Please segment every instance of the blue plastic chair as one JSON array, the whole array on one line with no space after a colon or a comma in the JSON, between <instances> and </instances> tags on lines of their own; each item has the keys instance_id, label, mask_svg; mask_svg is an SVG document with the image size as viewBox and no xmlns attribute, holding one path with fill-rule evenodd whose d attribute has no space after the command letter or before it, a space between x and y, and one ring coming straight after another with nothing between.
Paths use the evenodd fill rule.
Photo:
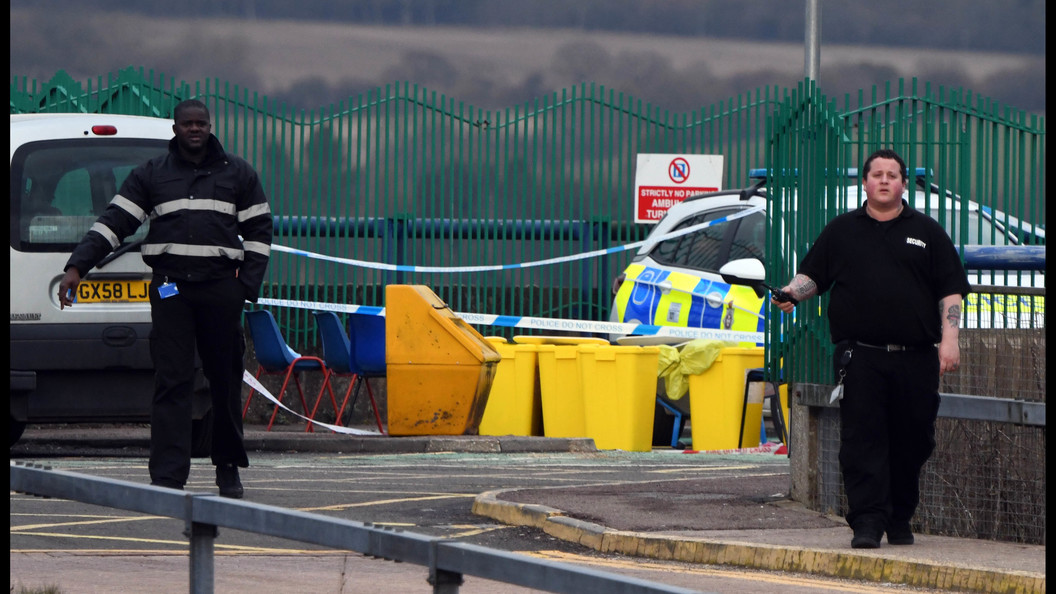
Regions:
<instances>
[{"instance_id":1,"label":"blue plastic chair","mask_svg":"<svg viewBox=\"0 0 1056 594\"><path fill-rule=\"evenodd\" d=\"M309 419L306 431L312 431L315 410L309 413L307 404L299 378L300 372L321 371L326 379L327 369L325 362L318 357L301 355L289 347L282 335L276 320L269 310L254 310L245 312L246 318L259 367L255 376L258 380L262 375L284 375L283 383L276 397L280 402L292 377L298 390L304 413ZM255 391L251 388L242 413L244 419ZM266 430L271 430L280 405L276 405ZM330 386L324 382L316 401L317 406L323 390ZM331 399L336 410L336 399L331 388Z\"/></svg>"},{"instance_id":2,"label":"blue plastic chair","mask_svg":"<svg viewBox=\"0 0 1056 594\"><path fill-rule=\"evenodd\" d=\"M351 313L348 319L348 335L350 342L350 363L351 371L356 374L358 383L365 384L380 428L381 422L373 391L368 379L372 377L385 377L387 372L385 353L385 317L376 315Z\"/></svg>"},{"instance_id":3,"label":"blue plastic chair","mask_svg":"<svg viewBox=\"0 0 1056 594\"><path fill-rule=\"evenodd\" d=\"M337 412L337 424L339 424L350 396L355 388L355 394L352 399L353 407L358 396L358 384L364 380L354 367L350 337L345 331L337 314L330 311L315 311L313 312L322 342L324 359L328 367L328 372L325 381L329 386L334 376L351 378L340 408L334 407ZM371 404L379 431L384 434L384 430L375 400L368 384ZM322 395L321 391L316 403L317 408Z\"/></svg>"}]
</instances>

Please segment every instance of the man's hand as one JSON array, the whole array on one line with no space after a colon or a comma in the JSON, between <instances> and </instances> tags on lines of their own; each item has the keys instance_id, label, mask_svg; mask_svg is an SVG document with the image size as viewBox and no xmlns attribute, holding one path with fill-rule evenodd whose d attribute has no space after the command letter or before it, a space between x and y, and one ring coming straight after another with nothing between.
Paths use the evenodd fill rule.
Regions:
<instances>
[{"instance_id":1,"label":"man's hand","mask_svg":"<svg viewBox=\"0 0 1056 594\"><path fill-rule=\"evenodd\" d=\"M791 314L795 310L795 305L790 301L779 301L773 296L771 296L770 302L777 306L782 311L787 314ZM791 286L786 286L781 289L784 293L790 294Z\"/></svg>"},{"instance_id":2,"label":"man's hand","mask_svg":"<svg viewBox=\"0 0 1056 594\"><path fill-rule=\"evenodd\" d=\"M788 285L787 285L780 290L789 295L798 302L802 302L807 299L817 294L817 286L815 282L804 274L796 274ZM772 296L770 301L786 314L792 314L796 304L789 301L778 301Z\"/></svg>"},{"instance_id":3,"label":"man's hand","mask_svg":"<svg viewBox=\"0 0 1056 594\"><path fill-rule=\"evenodd\" d=\"M65 273L59 285L59 296L60 310L68 306L72 307L78 286L81 280L80 273L76 267L71 266Z\"/></svg>"}]
</instances>

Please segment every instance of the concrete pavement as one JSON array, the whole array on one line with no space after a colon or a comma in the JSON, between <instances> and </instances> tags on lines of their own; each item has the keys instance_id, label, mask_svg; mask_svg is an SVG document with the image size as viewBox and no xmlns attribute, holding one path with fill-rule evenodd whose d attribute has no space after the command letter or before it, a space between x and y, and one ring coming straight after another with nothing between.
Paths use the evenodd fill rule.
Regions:
<instances>
[{"instance_id":1,"label":"concrete pavement","mask_svg":"<svg viewBox=\"0 0 1056 594\"><path fill-rule=\"evenodd\" d=\"M472 512L507 524L532 526L558 538L579 543L599 551L666 560L812 574L955 591L984 592L1045 592L1045 546L917 534L913 546L891 546L885 542L876 550L850 549L851 532L841 518L824 516L775 493L787 493L787 477L784 483L743 481L722 485L722 496L706 494L716 486L677 480L660 488L639 485L490 491L477 496ZM266 431L261 427L246 427L246 446L253 451L331 452L374 454L444 452L484 453L567 452L596 452L591 439L505 436L434 436L396 437L339 435L323 429L307 434L302 425ZM150 430L143 426L121 427L64 425L54 426L31 426L12 451L22 455L45 456L58 448L81 447L99 455L115 455L147 447ZM683 517L674 525L663 507L694 498L692 518ZM730 513L732 502L753 503L750 513ZM744 519L766 520L756 528Z\"/></svg>"}]
</instances>

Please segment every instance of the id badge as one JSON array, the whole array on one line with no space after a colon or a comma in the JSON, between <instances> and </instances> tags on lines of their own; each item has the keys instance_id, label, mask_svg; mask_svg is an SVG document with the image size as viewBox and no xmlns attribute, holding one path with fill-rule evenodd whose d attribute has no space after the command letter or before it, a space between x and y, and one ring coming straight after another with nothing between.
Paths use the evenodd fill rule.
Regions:
<instances>
[{"instance_id":1,"label":"id badge","mask_svg":"<svg viewBox=\"0 0 1056 594\"><path fill-rule=\"evenodd\" d=\"M176 284L171 282L167 282L159 286L158 290L160 299L165 299L173 296L178 295L178 289Z\"/></svg>"},{"instance_id":2,"label":"id badge","mask_svg":"<svg viewBox=\"0 0 1056 594\"><path fill-rule=\"evenodd\" d=\"M841 382L836 388L832 390L830 397L830 404L842 399L843 395L844 387Z\"/></svg>"}]
</instances>

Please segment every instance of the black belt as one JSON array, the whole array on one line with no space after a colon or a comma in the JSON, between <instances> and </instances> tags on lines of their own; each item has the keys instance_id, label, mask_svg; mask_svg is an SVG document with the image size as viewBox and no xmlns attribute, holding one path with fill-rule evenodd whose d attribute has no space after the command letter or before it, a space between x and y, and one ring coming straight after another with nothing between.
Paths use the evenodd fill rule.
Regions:
<instances>
[{"instance_id":1,"label":"black belt","mask_svg":"<svg viewBox=\"0 0 1056 594\"><path fill-rule=\"evenodd\" d=\"M932 347L932 345L906 345L890 344L876 345L859 341L852 341L855 345L891 352L923 350Z\"/></svg>"}]
</instances>

